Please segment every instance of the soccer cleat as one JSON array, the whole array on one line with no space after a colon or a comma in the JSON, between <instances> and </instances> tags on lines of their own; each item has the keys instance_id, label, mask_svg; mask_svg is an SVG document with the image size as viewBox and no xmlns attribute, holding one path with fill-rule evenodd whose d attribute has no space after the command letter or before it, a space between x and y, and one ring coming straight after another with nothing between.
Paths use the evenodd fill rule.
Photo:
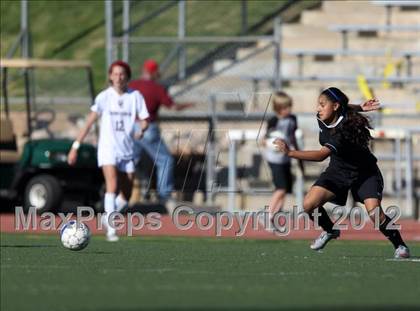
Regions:
<instances>
[{"instance_id":1,"label":"soccer cleat","mask_svg":"<svg viewBox=\"0 0 420 311\"><path fill-rule=\"evenodd\" d=\"M318 238L314 240L314 241L310 246L311 249L316 250L320 250L324 248L328 242L332 239L337 239L340 235L340 231L338 230L334 230L330 233L329 233L325 231L322 232Z\"/></svg>"},{"instance_id":2,"label":"soccer cleat","mask_svg":"<svg viewBox=\"0 0 420 311\"><path fill-rule=\"evenodd\" d=\"M170 198L164 203L164 204L167 211L169 215L172 215L177 207L177 203L174 199Z\"/></svg>"},{"instance_id":3,"label":"soccer cleat","mask_svg":"<svg viewBox=\"0 0 420 311\"><path fill-rule=\"evenodd\" d=\"M117 242L119 239L118 235L114 233L109 234L108 232L106 235L106 240L109 242Z\"/></svg>"},{"instance_id":4,"label":"soccer cleat","mask_svg":"<svg viewBox=\"0 0 420 311\"><path fill-rule=\"evenodd\" d=\"M410 252L408 248L405 246L401 245L395 250L394 257L394 258L398 259L402 259L409 258L410 256Z\"/></svg>"},{"instance_id":5,"label":"soccer cleat","mask_svg":"<svg viewBox=\"0 0 420 311\"><path fill-rule=\"evenodd\" d=\"M119 240L119 238L116 232L115 228L109 225L107 217L107 215L102 215L101 221L103 225L105 230L107 231L106 236L106 240L110 242L115 242Z\"/></svg>"}]
</instances>

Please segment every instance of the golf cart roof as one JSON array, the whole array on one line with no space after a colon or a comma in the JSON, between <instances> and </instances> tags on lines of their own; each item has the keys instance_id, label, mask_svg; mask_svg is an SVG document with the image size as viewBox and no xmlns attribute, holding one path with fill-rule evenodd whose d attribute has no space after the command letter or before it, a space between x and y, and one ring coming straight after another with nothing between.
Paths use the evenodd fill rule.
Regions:
<instances>
[{"instance_id":1,"label":"golf cart roof","mask_svg":"<svg viewBox=\"0 0 420 311\"><path fill-rule=\"evenodd\" d=\"M93 104L95 93L93 83L93 76L92 67L89 61L81 60L55 60L33 59L21 59L15 58L13 59L0 59L0 66L2 74L1 82L1 86L3 99L1 107L4 107L5 115L8 119L9 115L8 88L8 73L9 69L23 69L23 75L25 95L26 119L28 130L28 136L31 137L32 130L32 126L31 124L33 120L31 112L31 106L34 102L34 99L31 95L31 90L30 83L33 83L29 77L30 72L35 69L65 69L65 71L73 69L81 69L88 74L88 85L91 101Z\"/></svg>"},{"instance_id":2,"label":"golf cart roof","mask_svg":"<svg viewBox=\"0 0 420 311\"><path fill-rule=\"evenodd\" d=\"M3 68L91 68L91 65L89 61L77 60L78 61L70 60L54 60L32 59L0 59L0 67Z\"/></svg>"}]
</instances>

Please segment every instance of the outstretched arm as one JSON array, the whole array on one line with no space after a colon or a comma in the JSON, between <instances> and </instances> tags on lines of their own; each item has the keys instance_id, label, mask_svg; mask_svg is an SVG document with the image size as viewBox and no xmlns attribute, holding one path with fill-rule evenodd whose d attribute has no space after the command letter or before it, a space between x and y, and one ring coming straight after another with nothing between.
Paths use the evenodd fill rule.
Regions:
<instances>
[{"instance_id":1,"label":"outstretched arm","mask_svg":"<svg viewBox=\"0 0 420 311\"><path fill-rule=\"evenodd\" d=\"M287 144L283 140L279 139L277 139L274 143L278 148L280 152L282 152L286 154L290 157L300 160L311 161L315 161L320 162L326 159L331 154L331 150L327 147L323 147L319 150L306 151L294 150L290 150Z\"/></svg>"},{"instance_id":2,"label":"outstretched arm","mask_svg":"<svg viewBox=\"0 0 420 311\"><path fill-rule=\"evenodd\" d=\"M304 151L296 150L292 150L288 151L287 155L290 157L306 161L312 161L321 162L325 160L331 153L330 149L326 147L322 147L320 150Z\"/></svg>"},{"instance_id":3,"label":"outstretched arm","mask_svg":"<svg viewBox=\"0 0 420 311\"><path fill-rule=\"evenodd\" d=\"M377 110L380 108L380 103L378 99L374 98L366 101L360 105L349 104L350 107L355 110L359 112L365 112Z\"/></svg>"},{"instance_id":4,"label":"outstretched arm","mask_svg":"<svg viewBox=\"0 0 420 311\"><path fill-rule=\"evenodd\" d=\"M196 105L193 103L178 103L180 104L175 104L171 107L176 111L180 111L184 110L188 108L194 107Z\"/></svg>"},{"instance_id":5,"label":"outstretched arm","mask_svg":"<svg viewBox=\"0 0 420 311\"><path fill-rule=\"evenodd\" d=\"M77 157L77 153L79 146L83 141L92 126L97 119L98 117L97 113L92 111L88 116L87 121L84 127L80 132L72 146L72 147L69 152L68 155L67 161L69 165L73 165L76 163Z\"/></svg>"}]
</instances>

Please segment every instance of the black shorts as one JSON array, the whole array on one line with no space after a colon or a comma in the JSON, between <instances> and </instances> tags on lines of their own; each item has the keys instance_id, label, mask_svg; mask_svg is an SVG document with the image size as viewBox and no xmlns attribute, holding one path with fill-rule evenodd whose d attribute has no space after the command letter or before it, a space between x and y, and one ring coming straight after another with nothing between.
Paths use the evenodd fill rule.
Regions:
<instances>
[{"instance_id":1,"label":"black shorts","mask_svg":"<svg viewBox=\"0 0 420 311\"><path fill-rule=\"evenodd\" d=\"M291 165L290 163L284 164L280 164L272 163L268 162L269 165L271 170L272 176L272 180L276 190L286 190L287 193L291 193L292 187L292 182Z\"/></svg>"},{"instance_id":2,"label":"black shorts","mask_svg":"<svg viewBox=\"0 0 420 311\"><path fill-rule=\"evenodd\" d=\"M382 195L384 184L382 175L377 165L375 168L361 172L356 174L352 172L339 172L329 169L322 173L314 185L322 187L334 193L335 195L331 202L341 206L345 206L347 199L349 189L350 190L355 201L363 203L365 199L372 198L382 200Z\"/></svg>"}]
</instances>

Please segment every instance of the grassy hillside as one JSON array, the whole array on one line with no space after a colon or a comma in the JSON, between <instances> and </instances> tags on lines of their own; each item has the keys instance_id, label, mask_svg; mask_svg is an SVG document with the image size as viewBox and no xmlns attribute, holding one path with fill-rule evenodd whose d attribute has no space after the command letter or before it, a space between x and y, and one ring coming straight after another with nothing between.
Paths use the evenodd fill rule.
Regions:
<instances>
[{"instance_id":1,"label":"grassy hillside","mask_svg":"<svg viewBox=\"0 0 420 311\"><path fill-rule=\"evenodd\" d=\"M104 81L103 69L105 65L104 44L105 44L104 33L104 27L102 26L93 31L87 36L67 48L59 53L53 53L53 51L72 38L76 36L87 28L99 22L103 19L104 6L102 1L29 1L29 10L30 28L32 37L33 57L39 58L74 59L87 59L91 61L95 69L95 78L96 84ZM7 51L16 39L19 32L20 24L20 1L1 1L1 56L4 57Z\"/></svg>"},{"instance_id":2,"label":"grassy hillside","mask_svg":"<svg viewBox=\"0 0 420 311\"><path fill-rule=\"evenodd\" d=\"M30 28L32 37L32 57L47 59L89 59L94 66L95 84L97 91L106 85L104 1L29 1ZM241 1L187 1L187 35L191 36L206 35L235 35L241 33ZM173 1L132 1L131 18L131 25L146 20L141 26L133 31L132 36L177 36L177 29L178 5ZM18 36L20 29L20 1L7 1L1 1L1 57L4 57ZM138 69L145 59L154 58L162 62L174 46L170 44L135 44L130 47L131 58L129 63L133 68L134 76L138 76ZM284 4L285 0L261 1L249 1L248 2L248 25L251 26ZM216 44L196 44L187 46L187 61L190 65L208 51L214 48ZM63 79L59 77L55 78L43 77L44 73L37 73L37 82L43 79L47 83L43 88L52 93L61 88ZM114 33L120 33L122 26L122 1L114 1ZM174 2L174 5L154 19L146 19L151 13ZM176 72L177 65L175 60L164 75L170 75ZM22 94L21 83L16 83L14 88L16 94ZM75 81L67 88L80 88ZM19 57L19 49L14 57ZM260 32L266 31L267 27ZM68 85L68 81L63 84Z\"/></svg>"}]
</instances>

